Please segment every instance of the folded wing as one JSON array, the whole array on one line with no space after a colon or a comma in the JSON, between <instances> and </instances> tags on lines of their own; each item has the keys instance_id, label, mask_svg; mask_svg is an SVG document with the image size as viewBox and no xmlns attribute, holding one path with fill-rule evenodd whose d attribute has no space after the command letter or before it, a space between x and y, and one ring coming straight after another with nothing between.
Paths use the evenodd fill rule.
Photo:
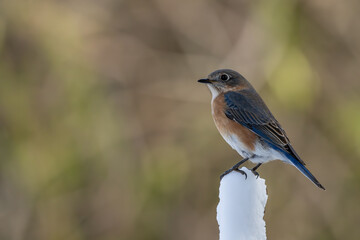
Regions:
<instances>
[{"instance_id":1,"label":"folded wing","mask_svg":"<svg viewBox=\"0 0 360 240\"><path fill-rule=\"evenodd\" d=\"M230 119L246 127L253 132L270 145L291 155L302 164L306 165L300 158L292 147L288 138L285 132L257 93L252 89L247 90L233 91L228 92L224 95L227 108L225 111L225 115Z\"/></svg>"}]
</instances>

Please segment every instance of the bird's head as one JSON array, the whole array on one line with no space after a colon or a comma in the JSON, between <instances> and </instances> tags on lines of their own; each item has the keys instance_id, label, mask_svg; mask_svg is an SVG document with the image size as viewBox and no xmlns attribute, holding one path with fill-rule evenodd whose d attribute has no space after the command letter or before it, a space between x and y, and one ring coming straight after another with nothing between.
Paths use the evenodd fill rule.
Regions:
<instances>
[{"instance_id":1,"label":"bird's head","mask_svg":"<svg viewBox=\"0 0 360 240\"><path fill-rule=\"evenodd\" d=\"M207 84L213 95L217 95L224 92L240 90L246 88L251 88L250 84L242 75L235 71L230 69L221 69L215 71L210 74L207 78L198 80L198 82L202 83Z\"/></svg>"}]
</instances>

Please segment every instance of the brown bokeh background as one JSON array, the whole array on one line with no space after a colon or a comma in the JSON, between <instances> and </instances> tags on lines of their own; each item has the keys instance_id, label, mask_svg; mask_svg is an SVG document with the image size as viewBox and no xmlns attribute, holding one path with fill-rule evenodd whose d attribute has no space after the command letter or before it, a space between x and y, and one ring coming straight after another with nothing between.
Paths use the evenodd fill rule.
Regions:
<instances>
[{"instance_id":1,"label":"brown bokeh background","mask_svg":"<svg viewBox=\"0 0 360 240\"><path fill-rule=\"evenodd\" d=\"M220 174L241 159L220 137L211 119L209 90L195 81L220 68L232 68L242 73L257 89L287 132L296 150L327 190L322 192L293 167L276 161L261 167L259 173L267 182L269 198L265 215L268 239L358 239L360 235L360 94L360 1L310 0L261 0L247 1L227 0L175 1L163 0L41 1L1 0L0 5L0 149L1 157L0 180L0 239L72 240L165 239L218 239L216 212Z\"/></svg>"}]
</instances>

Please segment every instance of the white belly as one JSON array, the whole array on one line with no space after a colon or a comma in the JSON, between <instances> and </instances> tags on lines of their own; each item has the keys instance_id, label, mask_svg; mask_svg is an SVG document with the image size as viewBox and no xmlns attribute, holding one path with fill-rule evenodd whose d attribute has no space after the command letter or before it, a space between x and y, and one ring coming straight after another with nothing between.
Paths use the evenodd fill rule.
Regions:
<instances>
[{"instance_id":1,"label":"white belly","mask_svg":"<svg viewBox=\"0 0 360 240\"><path fill-rule=\"evenodd\" d=\"M244 158L250 158L249 160L255 164L260 163L265 163L274 160L281 160L285 162L289 162L289 160L281 153L269 147L265 146L259 142L258 141L255 145L254 151L249 151L244 145L238 138L237 136L232 134L226 135L222 135L222 136L226 142Z\"/></svg>"}]
</instances>

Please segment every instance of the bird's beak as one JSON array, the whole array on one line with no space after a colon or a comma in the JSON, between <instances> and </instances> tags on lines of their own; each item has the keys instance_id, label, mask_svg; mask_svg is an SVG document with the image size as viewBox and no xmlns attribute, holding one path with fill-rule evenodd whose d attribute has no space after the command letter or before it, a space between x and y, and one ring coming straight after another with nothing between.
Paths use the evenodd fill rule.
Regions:
<instances>
[{"instance_id":1,"label":"bird's beak","mask_svg":"<svg viewBox=\"0 0 360 240\"><path fill-rule=\"evenodd\" d=\"M201 79L197 81L200 83L210 84L216 81L213 80L207 79L206 79Z\"/></svg>"}]
</instances>

